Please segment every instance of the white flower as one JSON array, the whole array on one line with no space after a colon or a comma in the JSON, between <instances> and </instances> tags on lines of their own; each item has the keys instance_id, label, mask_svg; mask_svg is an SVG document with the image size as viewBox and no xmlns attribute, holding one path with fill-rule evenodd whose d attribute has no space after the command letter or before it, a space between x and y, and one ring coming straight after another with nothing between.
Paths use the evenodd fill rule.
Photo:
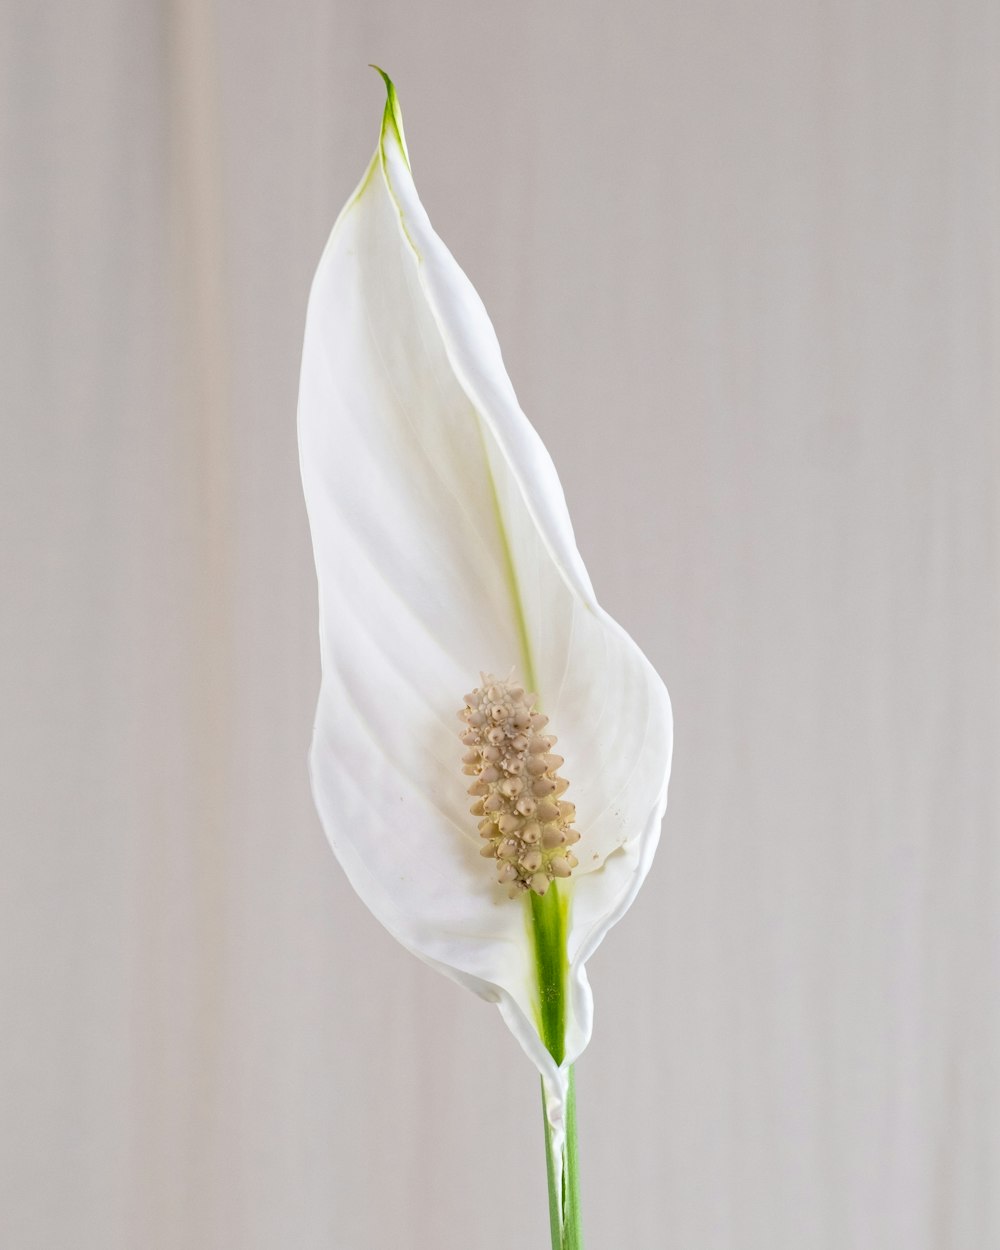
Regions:
<instances>
[{"instance_id":1,"label":"white flower","mask_svg":"<svg viewBox=\"0 0 1000 1250\"><path fill-rule=\"evenodd\" d=\"M568 1069L591 1037L592 1003L585 962L632 901L653 859L666 799L672 739L670 706L664 686L635 643L599 606L575 542L561 486L547 451L517 404L487 312L469 281L430 225L413 183L396 94L387 78L388 96L377 152L331 234L313 283L306 326L299 411L301 465L319 579L322 680L311 757L314 796L326 834L355 889L388 931L419 957L499 1007L508 1025L544 1077L552 1129L560 1133ZM456 711L483 671L508 676L536 692L559 746L576 811L578 866L552 889L568 912L565 934L568 967L562 1063L542 1041L529 889L513 900L497 881L497 864L482 856L476 815L470 814ZM583 436L614 440L614 413Z\"/></svg>"}]
</instances>

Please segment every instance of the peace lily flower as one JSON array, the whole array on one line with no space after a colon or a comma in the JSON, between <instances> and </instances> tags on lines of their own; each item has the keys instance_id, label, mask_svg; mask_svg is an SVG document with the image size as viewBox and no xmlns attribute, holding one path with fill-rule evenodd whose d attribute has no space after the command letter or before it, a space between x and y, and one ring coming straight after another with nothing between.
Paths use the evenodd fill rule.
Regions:
<instances>
[{"instance_id":1,"label":"peace lily flower","mask_svg":"<svg viewBox=\"0 0 1000 1250\"><path fill-rule=\"evenodd\" d=\"M665 807L672 738L667 690L634 642L598 604L575 542L560 482L546 449L518 406L491 323L472 285L432 228L414 185L395 89L384 74L388 94L377 151L331 233L312 286L306 326L299 409L301 466L319 582L322 679L311 756L312 790L325 831L354 888L389 932L419 957L497 1007L543 1079L554 1246L578 1246L571 1067L590 1039L593 1012L585 962L632 902L651 864Z\"/></svg>"}]
</instances>

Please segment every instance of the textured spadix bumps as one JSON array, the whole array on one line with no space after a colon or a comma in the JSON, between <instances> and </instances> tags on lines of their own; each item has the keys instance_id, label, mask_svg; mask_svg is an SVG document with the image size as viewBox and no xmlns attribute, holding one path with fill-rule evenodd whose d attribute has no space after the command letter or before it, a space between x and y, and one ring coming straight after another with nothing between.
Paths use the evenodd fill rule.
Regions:
<instances>
[{"instance_id":1,"label":"textured spadix bumps","mask_svg":"<svg viewBox=\"0 0 1000 1250\"><path fill-rule=\"evenodd\" d=\"M526 694L522 686L483 673L483 686L466 695L464 708L459 714L466 727L460 738L468 749L463 757L464 773L475 777L467 792L476 799L469 811L479 819L479 834L486 841L479 854L497 860L497 882L508 887L512 899L530 889L542 897L554 879L568 878L579 861L569 848L580 840L580 833L571 827L577 811L572 803L562 798L569 782L557 774L564 758L551 752L556 737L542 733L549 719L534 708L536 696Z\"/></svg>"},{"instance_id":2,"label":"textured spadix bumps","mask_svg":"<svg viewBox=\"0 0 1000 1250\"><path fill-rule=\"evenodd\" d=\"M310 763L315 800L328 838L354 887L381 922L419 957L500 1008L507 1023L546 1080L548 1117L558 1132L568 1072L590 1037L593 1009L585 962L631 903L652 861L665 804L671 745L670 707L664 687L638 647L598 603L576 544L559 480L546 449L517 404L489 318L472 286L431 226L413 182L396 95L390 90L376 153L330 236L312 286L303 355L299 411L301 465L319 583L322 678ZM501 860L485 857L466 789L483 777L463 776L454 712L475 674L516 674L551 719L566 766L577 814L576 868L551 884L542 900L528 890L512 902L495 880ZM537 967L527 918L537 906L565 910L565 1043L561 1066L541 1037ZM612 421L602 430L596 413L586 414L589 438L613 444ZM518 882L527 870L519 855L514 869ZM483 238L481 264L495 244Z\"/></svg>"}]
</instances>

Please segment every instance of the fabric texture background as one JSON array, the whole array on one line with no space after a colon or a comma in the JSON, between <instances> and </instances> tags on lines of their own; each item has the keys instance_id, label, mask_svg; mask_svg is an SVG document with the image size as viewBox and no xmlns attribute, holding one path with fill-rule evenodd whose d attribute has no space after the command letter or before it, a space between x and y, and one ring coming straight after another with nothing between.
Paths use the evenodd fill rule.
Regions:
<instances>
[{"instance_id":1,"label":"fabric texture background","mask_svg":"<svg viewBox=\"0 0 1000 1250\"><path fill-rule=\"evenodd\" d=\"M639 902L592 961L596 1037L578 1068L585 1232L592 1250L982 1250L1000 1244L999 775L1000 735L1000 165L1000 12L990 0L624 4L178 0L9 1L0 15L0 299L4 378L0 457L2 777L0 784L0 1244L13 1250L459 1250L547 1244L538 1082L498 1016L399 950L351 894L312 811L305 762L318 678L314 576L298 477L294 414L306 293L329 229L374 149L383 97L369 60L395 76L424 204L490 309L520 401L552 451L599 597L644 648L671 688L676 718L675 772L662 847Z\"/></svg>"}]
</instances>

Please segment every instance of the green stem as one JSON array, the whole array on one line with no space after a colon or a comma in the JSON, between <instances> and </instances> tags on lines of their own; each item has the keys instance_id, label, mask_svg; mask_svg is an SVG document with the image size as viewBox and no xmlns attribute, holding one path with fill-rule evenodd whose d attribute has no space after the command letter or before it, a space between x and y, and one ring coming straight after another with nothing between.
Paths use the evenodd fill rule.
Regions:
<instances>
[{"instance_id":1,"label":"green stem","mask_svg":"<svg viewBox=\"0 0 1000 1250\"><path fill-rule=\"evenodd\" d=\"M542 1040L558 1066L562 1064L565 1052L565 1012L568 966L567 943L569 900L553 882L543 897L530 892L532 937L534 947L538 993L539 1024Z\"/></svg>"},{"instance_id":2,"label":"green stem","mask_svg":"<svg viewBox=\"0 0 1000 1250\"><path fill-rule=\"evenodd\" d=\"M566 1122L566 1139L564 1155L564 1190L563 1199L564 1221L564 1244L567 1250L583 1250L583 1242L580 1203L575 1078L575 1070L571 1064L569 1071Z\"/></svg>"},{"instance_id":3,"label":"green stem","mask_svg":"<svg viewBox=\"0 0 1000 1250\"><path fill-rule=\"evenodd\" d=\"M583 1250L583 1243L580 1206L574 1068L569 1068L569 1085L566 1112L566 1138L561 1160L562 1190L557 1192L555 1180L558 1162L549 1124L544 1084L542 1088L543 1115L545 1132L546 1164L552 1250Z\"/></svg>"},{"instance_id":4,"label":"green stem","mask_svg":"<svg viewBox=\"0 0 1000 1250\"><path fill-rule=\"evenodd\" d=\"M538 990L538 1015L541 1038L558 1066L565 1058L565 1029L568 963L567 944L569 898L553 883L544 896L531 895L531 926ZM552 1250L583 1250L580 1211L574 1070L569 1068L567 1102L565 1113L566 1133L561 1155L558 1159L550 1128L544 1083L542 1092L550 1223ZM556 1184L556 1176L561 1177L561 1184Z\"/></svg>"}]
</instances>

